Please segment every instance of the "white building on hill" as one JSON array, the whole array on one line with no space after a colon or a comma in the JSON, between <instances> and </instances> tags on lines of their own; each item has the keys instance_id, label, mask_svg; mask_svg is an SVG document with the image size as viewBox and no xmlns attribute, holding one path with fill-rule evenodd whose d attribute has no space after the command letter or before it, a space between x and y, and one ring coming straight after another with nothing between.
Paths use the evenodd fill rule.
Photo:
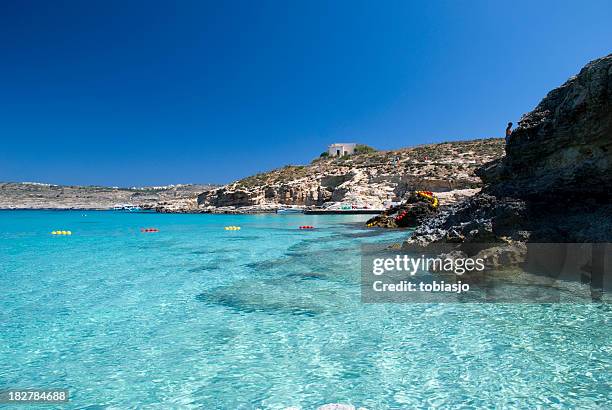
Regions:
<instances>
[{"instance_id":1,"label":"white building on hill","mask_svg":"<svg viewBox=\"0 0 612 410\"><path fill-rule=\"evenodd\" d=\"M328 153L330 157L338 157L346 155L350 155L354 153L357 143L332 143L328 148Z\"/></svg>"}]
</instances>

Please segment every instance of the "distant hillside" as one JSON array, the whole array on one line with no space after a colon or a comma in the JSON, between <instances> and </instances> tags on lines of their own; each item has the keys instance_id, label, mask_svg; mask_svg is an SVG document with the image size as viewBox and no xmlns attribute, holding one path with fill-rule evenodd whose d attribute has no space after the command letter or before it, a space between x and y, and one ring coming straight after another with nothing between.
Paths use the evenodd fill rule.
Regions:
<instances>
[{"instance_id":1,"label":"distant hillside","mask_svg":"<svg viewBox=\"0 0 612 410\"><path fill-rule=\"evenodd\" d=\"M432 144L390 151L380 151L335 158L317 158L310 165L298 166L288 166L268 172L257 174L218 188L206 191L199 195L197 211L260 211L271 210L282 205L320 205L327 202L348 202L373 207L381 207L384 201L399 200L408 190L421 189L442 192L480 187L481 181L473 172L483 164L503 156L504 150L504 139L492 138L477 140ZM164 212L172 209L159 209Z\"/></svg>"},{"instance_id":2,"label":"distant hillside","mask_svg":"<svg viewBox=\"0 0 612 410\"><path fill-rule=\"evenodd\" d=\"M210 185L176 185L160 187L125 188L90 186L69 186L34 183L0 183L0 209L109 209L118 204L129 204L152 208L162 203L172 202L177 204L177 201L186 205L190 202L195 204L196 196L204 191L215 187Z\"/></svg>"}]
</instances>

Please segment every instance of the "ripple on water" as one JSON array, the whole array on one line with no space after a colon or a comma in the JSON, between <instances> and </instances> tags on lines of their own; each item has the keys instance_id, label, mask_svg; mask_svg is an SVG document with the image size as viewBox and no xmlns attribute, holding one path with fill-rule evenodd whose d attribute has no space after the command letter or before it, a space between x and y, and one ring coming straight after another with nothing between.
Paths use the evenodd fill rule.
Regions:
<instances>
[{"instance_id":1,"label":"ripple on water","mask_svg":"<svg viewBox=\"0 0 612 410\"><path fill-rule=\"evenodd\" d=\"M0 251L0 378L4 386L69 386L74 409L99 404L99 408L131 408L282 409L293 405L307 410L328 403L350 403L372 409L415 408L610 408L612 369L612 311L607 304L568 303L562 304L361 304L359 290L361 243L398 242L406 232L364 231L358 225L341 223L350 217L282 218L275 216L139 215L87 212L98 224L83 224L77 235L60 241L49 238L49 226L75 226L82 213L28 213L27 221L9 212L0 214L3 242ZM146 236L136 231L141 226L160 227L159 235ZM238 235L226 234L225 225L244 226ZM319 228L306 234L295 228L306 223ZM508 289L521 291L510 283Z\"/></svg>"}]
</instances>

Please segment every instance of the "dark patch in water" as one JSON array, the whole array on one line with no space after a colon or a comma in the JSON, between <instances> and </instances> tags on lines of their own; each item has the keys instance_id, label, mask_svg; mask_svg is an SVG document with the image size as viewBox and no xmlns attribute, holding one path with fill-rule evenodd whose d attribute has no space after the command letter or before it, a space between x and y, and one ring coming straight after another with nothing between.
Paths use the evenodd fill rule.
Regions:
<instances>
[{"instance_id":1,"label":"dark patch in water","mask_svg":"<svg viewBox=\"0 0 612 410\"><path fill-rule=\"evenodd\" d=\"M192 272L193 273L197 272L201 272L213 270L216 270L220 268L220 264L218 263L210 263L202 265L192 268L188 269L188 272Z\"/></svg>"},{"instance_id":2,"label":"dark patch in water","mask_svg":"<svg viewBox=\"0 0 612 410\"><path fill-rule=\"evenodd\" d=\"M234 241L256 240L262 237L260 236L233 236L232 235L231 240Z\"/></svg>"},{"instance_id":3,"label":"dark patch in water","mask_svg":"<svg viewBox=\"0 0 612 410\"><path fill-rule=\"evenodd\" d=\"M239 335L239 333L230 329L224 328L226 329L211 328L213 329L207 329L206 332L207 338L211 338L210 339L214 345L223 344L228 344Z\"/></svg>"},{"instance_id":4,"label":"dark patch in water","mask_svg":"<svg viewBox=\"0 0 612 410\"><path fill-rule=\"evenodd\" d=\"M323 238L304 240L292 245L287 248L286 254L292 253L296 253L311 254L314 252L331 252L334 250L329 248L312 250L314 245L319 245L322 243L334 243L338 241L338 237L334 238ZM330 248L338 248L336 246Z\"/></svg>"},{"instance_id":5,"label":"dark patch in water","mask_svg":"<svg viewBox=\"0 0 612 410\"><path fill-rule=\"evenodd\" d=\"M286 251L284 254L292 259L300 261L304 261L305 260L309 263L313 263L322 262L330 260L335 260L339 254L345 250L342 248L320 249L313 250L307 247L300 250L296 248ZM359 248L354 249L357 251ZM333 257L329 259L331 255Z\"/></svg>"},{"instance_id":6,"label":"dark patch in water","mask_svg":"<svg viewBox=\"0 0 612 410\"><path fill-rule=\"evenodd\" d=\"M295 272L287 275L287 277L291 277L306 280L325 280L327 279L327 275L321 273L315 272Z\"/></svg>"},{"instance_id":7,"label":"dark patch in water","mask_svg":"<svg viewBox=\"0 0 612 410\"><path fill-rule=\"evenodd\" d=\"M311 295L308 289L303 288L304 284L296 281L288 281L286 276L277 276L271 279L245 280L240 280L229 286L221 286L195 296L198 301L225 307L241 312L249 313L258 312L269 314L287 314L311 317L323 313L326 309L323 304Z\"/></svg>"},{"instance_id":8,"label":"dark patch in water","mask_svg":"<svg viewBox=\"0 0 612 410\"><path fill-rule=\"evenodd\" d=\"M380 236L380 232L373 230L368 230L366 231L360 231L343 233L338 236L340 236L344 238L365 238L369 237Z\"/></svg>"},{"instance_id":9,"label":"dark patch in water","mask_svg":"<svg viewBox=\"0 0 612 410\"><path fill-rule=\"evenodd\" d=\"M310 255L312 253L306 252L299 252L289 251L284 253L286 256L298 258L302 257L306 257Z\"/></svg>"},{"instance_id":10,"label":"dark patch in water","mask_svg":"<svg viewBox=\"0 0 612 410\"><path fill-rule=\"evenodd\" d=\"M191 250L187 253L198 255L206 255L225 254L240 250L237 248L215 248L213 249L205 249Z\"/></svg>"},{"instance_id":11,"label":"dark patch in water","mask_svg":"<svg viewBox=\"0 0 612 410\"><path fill-rule=\"evenodd\" d=\"M272 274L276 276L282 274L289 278L293 275L299 276L303 274L300 273L290 273L286 275L284 274L288 271L292 272L296 271L300 272L309 271L314 267L320 272L329 272L334 269L333 263L329 265L327 256L321 257L329 252L325 251L323 252L315 252L295 254L289 254L287 258L273 259L249 263L243 266L253 270L258 274ZM324 275L318 278L323 279Z\"/></svg>"},{"instance_id":12,"label":"dark patch in water","mask_svg":"<svg viewBox=\"0 0 612 410\"><path fill-rule=\"evenodd\" d=\"M212 254L217 253L217 251L207 250L195 250L197 251L192 251L189 253L196 255L201 255Z\"/></svg>"},{"instance_id":13,"label":"dark patch in water","mask_svg":"<svg viewBox=\"0 0 612 410\"><path fill-rule=\"evenodd\" d=\"M222 306L244 313L252 313L259 312L272 315L281 314L288 314L302 316L313 317L320 313L314 309L306 307L302 307L294 305L284 304L280 301L272 299L270 295L257 294L245 295L240 295L232 291L231 288L217 288L219 289L206 293L202 293L195 296L196 300L204 303Z\"/></svg>"},{"instance_id":14,"label":"dark patch in water","mask_svg":"<svg viewBox=\"0 0 612 410\"><path fill-rule=\"evenodd\" d=\"M245 267L256 270L262 270L273 269L279 266L280 260L263 260L265 261L251 262L243 265L245 266Z\"/></svg>"}]
</instances>

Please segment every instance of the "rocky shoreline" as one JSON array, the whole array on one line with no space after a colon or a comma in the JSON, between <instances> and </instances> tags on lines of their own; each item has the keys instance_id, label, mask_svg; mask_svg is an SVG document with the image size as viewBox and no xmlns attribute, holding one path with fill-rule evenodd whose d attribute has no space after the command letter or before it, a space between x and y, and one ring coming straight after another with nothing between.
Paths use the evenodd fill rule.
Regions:
<instances>
[{"instance_id":1,"label":"rocky shoreline","mask_svg":"<svg viewBox=\"0 0 612 410\"><path fill-rule=\"evenodd\" d=\"M466 250L473 244L488 244L488 255L496 254L498 259L521 261L525 251L524 243L563 243L612 242L612 54L588 63L580 73L549 93L534 110L522 117L516 130L511 135L506 149L507 155L481 167L476 172L485 184L481 192L424 221L404 244L406 248L417 246L425 248L437 243L455 243L458 250Z\"/></svg>"}]
</instances>

